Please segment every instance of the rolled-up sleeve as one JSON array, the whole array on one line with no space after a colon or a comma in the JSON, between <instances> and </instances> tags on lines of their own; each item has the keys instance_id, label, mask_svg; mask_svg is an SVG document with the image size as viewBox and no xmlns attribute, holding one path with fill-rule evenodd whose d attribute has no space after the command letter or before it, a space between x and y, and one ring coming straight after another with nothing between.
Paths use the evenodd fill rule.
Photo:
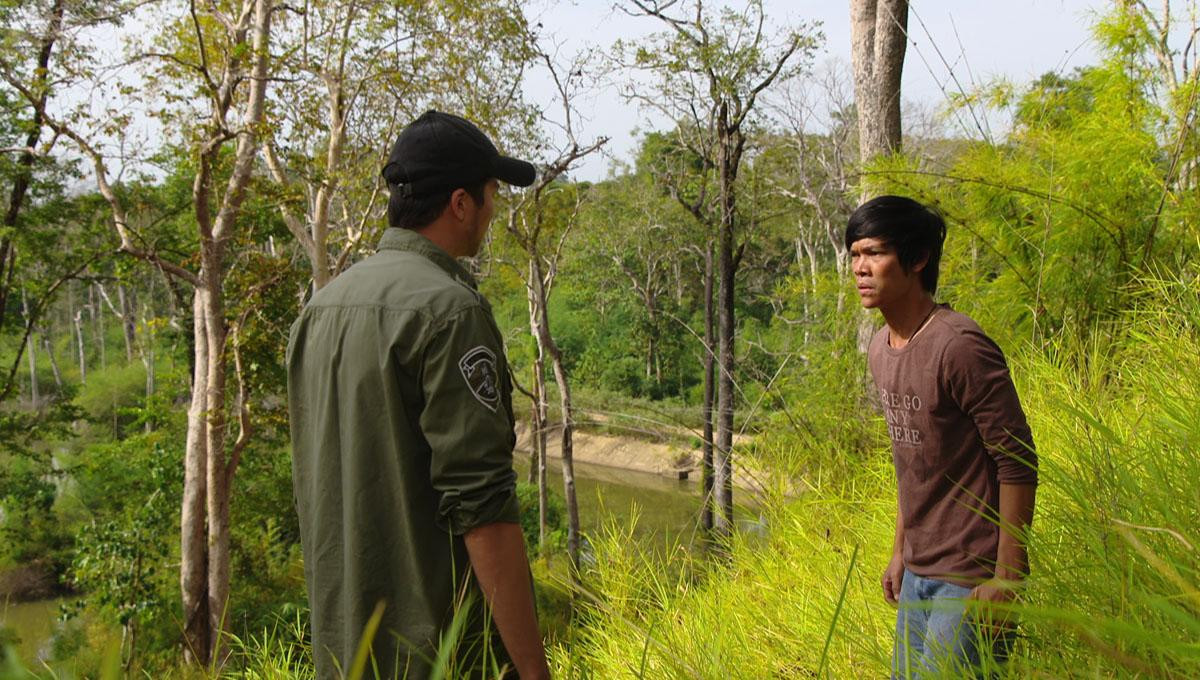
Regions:
<instances>
[{"instance_id":1,"label":"rolled-up sleeve","mask_svg":"<svg viewBox=\"0 0 1200 680\"><path fill-rule=\"evenodd\" d=\"M996 462L998 481L1008 484L1036 484L1038 460L1031 433L1003 354L999 347L981 332L965 332L946 348L945 362L951 394L961 409L971 417L986 449Z\"/></svg>"},{"instance_id":2,"label":"rolled-up sleeve","mask_svg":"<svg viewBox=\"0 0 1200 680\"><path fill-rule=\"evenodd\" d=\"M460 536L476 527L497 522L519 522L519 513L515 491L516 476L512 467L513 425L507 406L510 386L502 347L485 309L472 306L451 316L426 347L423 359L421 381L425 403L420 416L420 426L431 449L430 480L439 497L436 521L441 528Z\"/></svg>"}]
</instances>

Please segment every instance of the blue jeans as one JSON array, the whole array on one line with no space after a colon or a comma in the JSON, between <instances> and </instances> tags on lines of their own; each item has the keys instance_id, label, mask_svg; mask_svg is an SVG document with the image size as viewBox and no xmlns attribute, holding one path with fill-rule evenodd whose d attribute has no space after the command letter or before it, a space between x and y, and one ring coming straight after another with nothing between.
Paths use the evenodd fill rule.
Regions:
<instances>
[{"instance_id":1,"label":"blue jeans","mask_svg":"<svg viewBox=\"0 0 1200 680\"><path fill-rule=\"evenodd\" d=\"M1005 632L986 642L980 629L966 610L966 600L971 588L914 574L906 569L903 574L896 625L896 633L892 664L892 680L915 678L960 677L990 678L1006 659L1012 637L1011 632Z\"/></svg>"}]
</instances>

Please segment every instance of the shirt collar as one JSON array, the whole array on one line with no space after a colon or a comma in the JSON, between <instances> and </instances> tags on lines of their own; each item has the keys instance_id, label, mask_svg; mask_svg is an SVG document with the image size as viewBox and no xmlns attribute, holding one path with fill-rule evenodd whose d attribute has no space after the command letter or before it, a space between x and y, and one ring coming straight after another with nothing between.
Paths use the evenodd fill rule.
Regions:
<instances>
[{"instance_id":1,"label":"shirt collar","mask_svg":"<svg viewBox=\"0 0 1200 680\"><path fill-rule=\"evenodd\" d=\"M409 229L390 227L385 230L378 245L378 250L391 250L413 252L423 256L434 263L455 279L474 290L478 290L478 284L472 275L454 258L421 234Z\"/></svg>"}]
</instances>

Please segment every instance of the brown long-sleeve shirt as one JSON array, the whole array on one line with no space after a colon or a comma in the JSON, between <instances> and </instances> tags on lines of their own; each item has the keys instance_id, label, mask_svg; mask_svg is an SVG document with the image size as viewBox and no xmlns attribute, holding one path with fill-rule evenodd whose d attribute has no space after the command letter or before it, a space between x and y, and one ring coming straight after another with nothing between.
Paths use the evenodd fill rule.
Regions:
<instances>
[{"instance_id":1,"label":"brown long-sleeve shirt","mask_svg":"<svg viewBox=\"0 0 1200 680\"><path fill-rule=\"evenodd\" d=\"M889 347L887 326L874 335L867 357L878 392L892 445L898 484L899 508L904 525L903 559L906 567L916 574L970 584L993 577L999 537L998 522L999 484L1037 484L1037 459L1032 436L1001 350L970 318L942 305L903 349Z\"/></svg>"}]
</instances>

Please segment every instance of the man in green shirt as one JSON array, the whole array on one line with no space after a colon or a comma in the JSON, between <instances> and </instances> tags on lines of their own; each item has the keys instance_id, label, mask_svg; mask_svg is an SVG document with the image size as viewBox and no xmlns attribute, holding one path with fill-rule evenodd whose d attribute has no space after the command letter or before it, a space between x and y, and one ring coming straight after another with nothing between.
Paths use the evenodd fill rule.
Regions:
<instances>
[{"instance_id":1,"label":"man in green shirt","mask_svg":"<svg viewBox=\"0 0 1200 680\"><path fill-rule=\"evenodd\" d=\"M379 677L426 678L445 638L456 637L449 677L494 677L506 667L524 679L550 677L537 623L516 498L512 454L515 441L510 382L500 333L473 277L455 258L476 255L493 215L497 180L526 187L536 178L532 164L503 156L475 125L456 116L430 110L402 131L382 172L390 187L387 229L375 254L352 267L314 295L291 329L287 359L295 492L312 618L313 652L319 678L331 678L347 672L367 623L380 603L384 609L372 651ZM460 636L448 635L456 616L463 623Z\"/></svg>"}]
</instances>

